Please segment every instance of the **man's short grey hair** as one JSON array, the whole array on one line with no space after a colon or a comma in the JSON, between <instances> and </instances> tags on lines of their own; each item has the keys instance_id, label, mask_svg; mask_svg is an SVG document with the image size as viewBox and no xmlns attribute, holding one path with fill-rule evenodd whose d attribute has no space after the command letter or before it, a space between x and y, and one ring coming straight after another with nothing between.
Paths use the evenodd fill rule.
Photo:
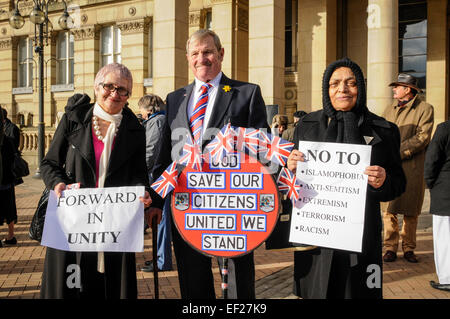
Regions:
<instances>
[{"instance_id":1,"label":"man's short grey hair","mask_svg":"<svg viewBox=\"0 0 450 319\"><path fill-rule=\"evenodd\" d=\"M186 46L186 52L189 53L189 47L191 42L198 41L204 39L209 36L213 37L214 43L219 52L222 48L221 42L219 37L218 36L214 31L206 29L199 29L191 35L187 41Z\"/></svg>"},{"instance_id":2,"label":"man's short grey hair","mask_svg":"<svg viewBox=\"0 0 450 319\"><path fill-rule=\"evenodd\" d=\"M138 107L152 114L153 114L162 110L164 110L165 106L165 105L162 99L157 95L152 94L148 94L140 98L138 102Z\"/></svg>"},{"instance_id":3,"label":"man's short grey hair","mask_svg":"<svg viewBox=\"0 0 450 319\"><path fill-rule=\"evenodd\" d=\"M96 90L100 83L104 83L104 80L109 73L115 73L121 77L121 78L125 78L128 82L128 86L127 88L130 96L132 92L133 83L133 79L131 71L124 65L119 63L111 63L104 66L100 69L96 75L94 82L94 90L95 88Z\"/></svg>"}]
</instances>

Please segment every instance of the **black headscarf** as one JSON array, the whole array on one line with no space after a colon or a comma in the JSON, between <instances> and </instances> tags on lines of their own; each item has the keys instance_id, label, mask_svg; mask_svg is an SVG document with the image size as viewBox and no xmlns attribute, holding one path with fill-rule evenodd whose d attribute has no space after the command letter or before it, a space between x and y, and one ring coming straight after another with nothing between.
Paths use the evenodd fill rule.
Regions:
<instances>
[{"instance_id":1,"label":"black headscarf","mask_svg":"<svg viewBox=\"0 0 450 319\"><path fill-rule=\"evenodd\" d=\"M360 132L359 128L364 121L365 114L368 111L366 103L366 89L364 76L360 67L348 58L345 58L334 62L329 65L324 72L322 84L323 98L323 115L324 113L323 123L326 128L325 141L330 142L360 144L364 144L363 138ZM334 71L341 67L347 67L351 69L355 76L358 90L356 104L350 111L336 111L331 103L329 95L329 81Z\"/></svg>"}]
</instances>

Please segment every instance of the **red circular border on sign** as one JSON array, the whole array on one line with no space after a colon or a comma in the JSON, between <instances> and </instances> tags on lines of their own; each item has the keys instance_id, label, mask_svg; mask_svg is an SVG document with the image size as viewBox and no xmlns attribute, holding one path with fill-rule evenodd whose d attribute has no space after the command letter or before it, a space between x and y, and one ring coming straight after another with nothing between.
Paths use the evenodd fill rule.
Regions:
<instances>
[{"instance_id":1,"label":"red circular border on sign","mask_svg":"<svg viewBox=\"0 0 450 319\"><path fill-rule=\"evenodd\" d=\"M183 239L192 247L205 255L228 258L240 256L249 253L261 245L271 234L277 222L279 211L281 207L279 195L275 180L266 167L254 158L244 153L236 153L240 158L240 169L220 168L211 168L208 161L204 161L201 172L190 167L186 167L178 177L178 186L174 189L171 203L173 220ZM201 207L193 209L193 196L198 193L203 195L207 193L212 197L216 194L255 194L256 205L255 210L236 210L206 209ZM190 218L196 214L222 215L234 216L235 230L205 229L186 229L185 225L187 214ZM187 181L189 173L218 173L225 174L225 189L197 188L188 187ZM252 189L248 188L230 189L231 173L246 173L261 174L263 183L262 189ZM259 222L265 219L265 230L242 230L242 218L259 218ZM212 242L223 243L227 241L236 238L236 246L229 250L215 250L210 247ZM222 241L223 235L239 235L241 239L231 236ZM190 206L180 205L188 196ZM245 236L245 249L242 248L242 236ZM261 205L261 199L269 205ZM201 245L205 237L205 246ZM253 225L257 225L255 220Z\"/></svg>"}]
</instances>

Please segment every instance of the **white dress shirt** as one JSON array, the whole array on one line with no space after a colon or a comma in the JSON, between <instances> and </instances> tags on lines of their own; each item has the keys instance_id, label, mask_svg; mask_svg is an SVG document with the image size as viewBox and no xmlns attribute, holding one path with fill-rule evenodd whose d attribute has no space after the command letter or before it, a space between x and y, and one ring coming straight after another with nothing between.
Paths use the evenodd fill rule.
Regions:
<instances>
[{"instance_id":1,"label":"white dress shirt","mask_svg":"<svg viewBox=\"0 0 450 319\"><path fill-rule=\"evenodd\" d=\"M213 86L208 90L208 103L205 112L205 116L203 121L202 134L204 133L210 118L214 104L217 94L220 82L222 76L222 72L219 73L214 79L209 82L207 82ZM201 94L201 86L206 83L195 78L195 82L193 90L189 100L188 107L188 118L189 118L197 101Z\"/></svg>"}]
</instances>

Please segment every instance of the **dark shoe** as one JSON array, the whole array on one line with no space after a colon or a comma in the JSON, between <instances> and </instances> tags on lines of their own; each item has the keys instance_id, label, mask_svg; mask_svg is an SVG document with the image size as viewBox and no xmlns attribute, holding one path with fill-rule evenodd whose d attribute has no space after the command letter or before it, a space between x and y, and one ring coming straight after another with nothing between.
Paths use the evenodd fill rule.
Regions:
<instances>
[{"instance_id":1,"label":"dark shoe","mask_svg":"<svg viewBox=\"0 0 450 319\"><path fill-rule=\"evenodd\" d=\"M397 254L394 252L389 250L387 251L386 252L383 257L383 261L386 262L394 262L397 258Z\"/></svg>"},{"instance_id":2,"label":"dark shoe","mask_svg":"<svg viewBox=\"0 0 450 319\"><path fill-rule=\"evenodd\" d=\"M17 241L15 237L14 237L10 239L9 240L5 238L3 241L3 244L8 245L16 245L17 243Z\"/></svg>"},{"instance_id":3,"label":"dark shoe","mask_svg":"<svg viewBox=\"0 0 450 319\"><path fill-rule=\"evenodd\" d=\"M154 270L153 264L149 264L151 265L147 265L141 268L141 271L146 272L153 272Z\"/></svg>"},{"instance_id":4,"label":"dark shoe","mask_svg":"<svg viewBox=\"0 0 450 319\"><path fill-rule=\"evenodd\" d=\"M145 261L145 266L140 269L144 272L153 272L153 260L148 260L150 261ZM172 269L172 267L163 269L160 269L158 266L158 270L161 271L171 271Z\"/></svg>"},{"instance_id":5,"label":"dark shoe","mask_svg":"<svg viewBox=\"0 0 450 319\"><path fill-rule=\"evenodd\" d=\"M0 240L0 249L2 246L2 242Z\"/></svg>"},{"instance_id":6,"label":"dark shoe","mask_svg":"<svg viewBox=\"0 0 450 319\"><path fill-rule=\"evenodd\" d=\"M417 263L418 261L417 257L414 253L413 251L409 251L404 253L404 257L408 262L413 263Z\"/></svg>"},{"instance_id":7,"label":"dark shoe","mask_svg":"<svg viewBox=\"0 0 450 319\"><path fill-rule=\"evenodd\" d=\"M447 291L450 291L450 284L440 284L433 281L430 281L431 288L432 287L436 289Z\"/></svg>"}]
</instances>

